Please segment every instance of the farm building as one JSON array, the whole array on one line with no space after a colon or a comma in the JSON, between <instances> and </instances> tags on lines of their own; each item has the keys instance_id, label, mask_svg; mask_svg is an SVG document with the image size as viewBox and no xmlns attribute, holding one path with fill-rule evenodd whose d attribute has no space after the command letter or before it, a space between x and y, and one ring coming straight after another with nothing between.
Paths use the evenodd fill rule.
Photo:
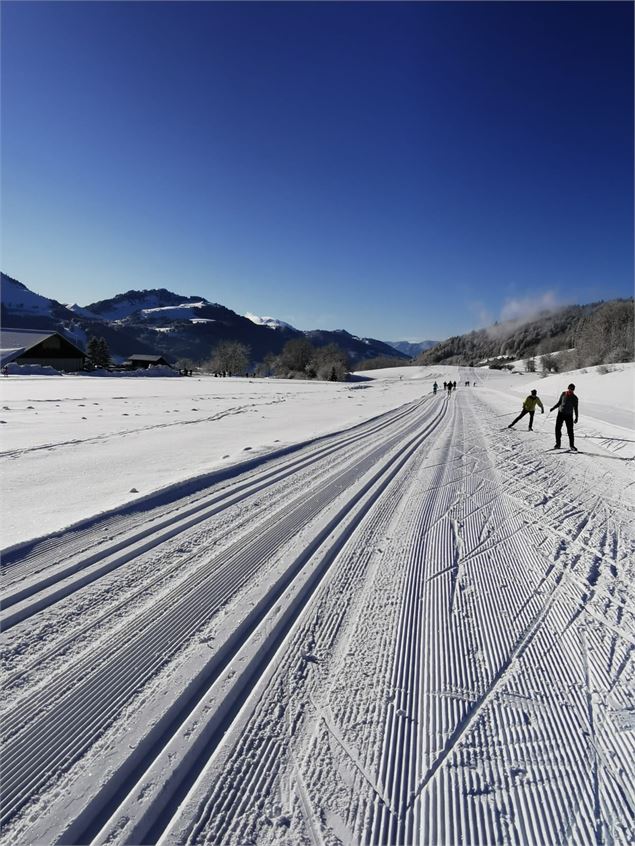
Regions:
<instances>
[{"instance_id":1,"label":"farm building","mask_svg":"<svg viewBox=\"0 0 635 846\"><path fill-rule=\"evenodd\" d=\"M0 366L4 366L10 363L21 365L34 365L49 366L61 371L77 371L83 369L85 365L86 356L85 352L58 332L50 330L22 329L1 328L0 333Z\"/></svg>"},{"instance_id":2,"label":"farm building","mask_svg":"<svg viewBox=\"0 0 635 846\"><path fill-rule=\"evenodd\" d=\"M125 362L125 366L134 369L147 368L153 366L172 366L163 356L157 355L150 355L136 354L129 357Z\"/></svg>"}]
</instances>

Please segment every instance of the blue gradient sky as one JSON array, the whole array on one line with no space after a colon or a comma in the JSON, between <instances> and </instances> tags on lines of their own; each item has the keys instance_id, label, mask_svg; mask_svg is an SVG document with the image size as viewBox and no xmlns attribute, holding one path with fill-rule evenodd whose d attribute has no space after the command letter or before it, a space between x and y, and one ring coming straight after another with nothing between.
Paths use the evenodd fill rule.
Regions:
<instances>
[{"instance_id":1,"label":"blue gradient sky","mask_svg":"<svg viewBox=\"0 0 635 846\"><path fill-rule=\"evenodd\" d=\"M199 294L237 310L273 315L302 328L338 328L385 339L441 338L528 310L534 303L581 302L633 294L633 6L629 3L259 3L2 3L2 268L41 294L82 305L131 288L165 287L186 294Z\"/></svg>"}]
</instances>

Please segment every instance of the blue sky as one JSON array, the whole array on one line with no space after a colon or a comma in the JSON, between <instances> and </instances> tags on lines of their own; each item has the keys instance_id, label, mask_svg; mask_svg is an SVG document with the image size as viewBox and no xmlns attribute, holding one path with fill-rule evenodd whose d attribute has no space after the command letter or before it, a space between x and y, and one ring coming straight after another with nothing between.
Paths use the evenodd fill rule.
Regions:
<instances>
[{"instance_id":1,"label":"blue sky","mask_svg":"<svg viewBox=\"0 0 635 846\"><path fill-rule=\"evenodd\" d=\"M357 334L389 339L441 338L531 310L534 305L586 301L633 294L633 6L629 3L68 3L2 3L2 269L41 294L81 305L133 288L165 287L186 294L199 294L241 312L267 313L303 328L346 328Z\"/></svg>"}]
</instances>

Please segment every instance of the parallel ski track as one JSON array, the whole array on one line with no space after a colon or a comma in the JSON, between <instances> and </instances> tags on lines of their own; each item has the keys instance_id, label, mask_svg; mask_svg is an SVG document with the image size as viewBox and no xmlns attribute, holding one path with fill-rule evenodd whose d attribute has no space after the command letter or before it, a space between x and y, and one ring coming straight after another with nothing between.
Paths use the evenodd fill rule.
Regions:
<instances>
[{"instance_id":1,"label":"parallel ski track","mask_svg":"<svg viewBox=\"0 0 635 846\"><path fill-rule=\"evenodd\" d=\"M635 741L632 733L615 727L629 710L633 672L632 630L635 610L627 588L634 571L620 526L616 527L596 490L572 492L569 470L555 474L536 463L536 457L510 455L500 463L489 445L495 438L459 400L452 437L456 461L448 447L428 486L437 495L423 498L408 522L406 569L395 569L394 595L402 598L396 636L386 634L372 674L374 711L364 696L350 696L345 680L339 706L331 665L315 671L310 664L290 676L306 627L288 654L221 773L209 779L209 799L201 803L203 784L182 811L195 816L174 831L188 832L187 844L276 843L275 806L288 810L293 801L276 791L287 777L298 781L292 827L301 826L311 842L331 842L334 811L322 802L346 792L338 825L351 842L367 844L469 844L630 843L635 836ZM308 690L309 704L275 730L275 702L289 702L288 679ZM313 737L301 759L292 751L307 708L315 710ZM315 622L310 641L329 660L327 615ZM339 746L353 773L344 783L333 769L333 746ZM517 478L524 467L545 495L537 499ZM542 510L541 520L530 519L532 508ZM502 494L515 479L514 495ZM293 762L286 776L281 761ZM378 693L392 690L391 702Z\"/></svg>"},{"instance_id":2,"label":"parallel ski track","mask_svg":"<svg viewBox=\"0 0 635 846\"><path fill-rule=\"evenodd\" d=\"M139 527L130 531L125 518L108 527L108 532L117 536L115 543L102 543L96 550L87 552L85 545L90 538L102 540L103 528L80 534L81 538L72 537L70 542L58 541L30 556L22 563L8 566L3 579L5 586L1 600L3 609L0 620L5 630L141 554L167 541L225 509L330 457L350 455L355 447L362 449L368 438L401 424L407 427L418 406L410 404L397 414L392 414L359 432L336 437L326 444L271 469L267 469L196 500L193 505L189 498L166 515L151 516ZM77 543L82 545L82 555L73 554ZM18 604L18 608L7 610Z\"/></svg>"},{"instance_id":3,"label":"parallel ski track","mask_svg":"<svg viewBox=\"0 0 635 846\"><path fill-rule=\"evenodd\" d=\"M201 481L202 488L179 498L177 485L174 501L166 503L162 500L154 507L145 501L138 505L130 504L124 516L117 512L89 522L87 526L82 524L20 546L3 553L0 569L5 584L55 564L58 559L63 560L93 549L96 543L103 544L106 533L107 554L117 549L117 545L107 544L112 535L121 535L158 520L164 525L170 525L166 519L177 513L180 517L191 508L203 509L218 497L239 492L250 485L285 472L293 472L298 464L301 468L305 462L318 461L334 449L362 441L368 436L410 416L418 407L421 401L414 401L342 432L323 436L310 443L286 449L291 455L287 460L276 455L263 457L261 466L243 471L240 465L236 468L237 477L224 481Z\"/></svg>"},{"instance_id":4,"label":"parallel ski track","mask_svg":"<svg viewBox=\"0 0 635 846\"><path fill-rule=\"evenodd\" d=\"M520 536L508 532L504 541L512 554L506 553L505 574L495 559L485 568L489 556L483 547L470 562L470 579L479 602L471 611L470 591L466 591L467 604L459 594L459 611L464 623L454 617L452 597L456 582L452 567L446 567L438 579L426 579L436 590L422 591L426 604L410 600L407 590L403 609L415 609L407 613L406 642L411 656L398 649L395 665L413 723L420 727L420 736L412 741L417 749L430 748L425 756L418 755L415 793L397 816L376 803L368 844L413 842L453 843L465 838L476 843L499 842L509 835L505 818L493 801L482 803L459 801L461 795L490 796L493 782L503 785L515 767L498 769L485 784L480 777L466 785L459 780L463 743L482 727L482 716L495 723L494 736L504 736L503 749L510 749L509 760L514 758L514 735L524 733L526 746L531 748L531 732L509 723L509 713L498 713L493 704L514 677L515 666L523 659L522 681L527 684L522 701L533 702L538 688L547 704L555 691L580 682L578 648L552 636L553 630L567 632L571 610L585 602L585 595L567 573L578 568L581 556L556 550L563 563L552 571L551 585L545 585L544 598L532 591L528 600L522 596L540 574L540 560L527 553L545 539L528 524L520 526ZM576 778L557 813L548 805L536 806L532 793L518 792L525 827L520 842L546 843L561 842L566 805L577 807L589 791L586 775L588 750L580 724L580 712L546 705L551 720L544 737L568 737L561 768ZM399 732L387 729L388 749L394 752L391 760L400 761L395 772L387 771L393 802L406 796L413 783ZM537 654L549 653L549 685L527 668L525 657L533 641L550 644ZM614 794L606 819L629 820L633 801L624 796L621 805ZM416 654L421 614L429 621L425 638L427 666L419 680L420 661ZM471 533L464 506L459 512L465 550L478 549L479 539ZM632 753L632 743L624 744L619 733L613 752L624 766ZM470 486L482 476L471 466L465 493L471 503L481 498ZM585 838L597 836L589 827L590 804L578 825ZM446 552L436 559L452 560L451 536L446 524ZM497 613L486 597L504 597L509 597ZM492 742L486 737L478 745L484 754ZM505 613L505 625L501 627L495 614ZM503 523L513 522L510 514L502 513ZM487 660L471 662L469 656L483 656ZM557 514L554 523L560 527L563 514ZM492 474L491 481L500 491L500 484ZM440 746L434 738L448 738ZM581 532L575 531L570 540L575 541ZM435 556L427 563L435 569ZM510 621L514 606L519 609Z\"/></svg>"},{"instance_id":5,"label":"parallel ski track","mask_svg":"<svg viewBox=\"0 0 635 846\"><path fill-rule=\"evenodd\" d=\"M3 764L3 819L5 823L12 819L22 806L49 782L54 772L67 769L79 759L144 684L164 667L231 595L304 526L351 483L373 467L379 458L404 440L404 431L398 431L345 470L336 474L329 484L306 499L302 495L289 505L286 516L276 515L269 530L261 528L200 568L163 602L136 618L120 631L120 640L81 660L69 671L61 674L38 696L2 723L6 738ZM432 425L443 417L442 410L432 415ZM411 425L413 429L419 422L416 416ZM34 722L45 711L47 717Z\"/></svg>"},{"instance_id":6,"label":"parallel ski track","mask_svg":"<svg viewBox=\"0 0 635 846\"><path fill-rule=\"evenodd\" d=\"M339 652L354 648L350 629L361 614L365 613L365 584L374 581L377 545L382 543L391 525L398 531L396 516L406 506L412 475L418 470L419 451L415 462L411 462L387 490L338 558L330 578L324 580L312 601L308 603L280 654L271 663L263 692L255 694L257 700L238 732L240 738L233 749L229 749L226 757L203 782L209 784L209 796L199 806L196 818L187 823L187 843L235 843L258 842L259 835L249 808L266 806L268 797L289 753L287 743L299 730L305 717L320 725L330 726L328 710L324 713L319 703L328 678L329 659ZM304 790L303 797L304 814L314 838L320 839L319 825L311 809L310 791ZM172 830L168 827L160 842L172 842ZM295 766L295 778L299 791L304 781ZM241 785L241 796L235 801L235 787ZM353 765L363 773L363 766L356 760ZM307 696L311 704L307 709Z\"/></svg>"}]
</instances>

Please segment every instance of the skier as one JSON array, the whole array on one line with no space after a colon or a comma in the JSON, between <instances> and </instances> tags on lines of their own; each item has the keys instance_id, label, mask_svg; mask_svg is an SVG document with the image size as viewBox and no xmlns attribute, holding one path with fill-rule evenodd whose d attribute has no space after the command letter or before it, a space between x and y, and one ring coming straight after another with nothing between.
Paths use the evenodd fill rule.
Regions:
<instances>
[{"instance_id":1,"label":"skier","mask_svg":"<svg viewBox=\"0 0 635 846\"><path fill-rule=\"evenodd\" d=\"M435 380L433 387L433 394L436 395L438 389L438 385Z\"/></svg>"},{"instance_id":2,"label":"skier","mask_svg":"<svg viewBox=\"0 0 635 846\"><path fill-rule=\"evenodd\" d=\"M533 431L533 420L536 406L539 405L541 410L541 414L544 414L544 407L537 394L537 390L533 389L530 394L524 401L521 413L518 416L513 422L509 424L508 428L512 429L518 421L527 414L529 414L529 422L528 431Z\"/></svg>"},{"instance_id":3,"label":"skier","mask_svg":"<svg viewBox=\"0 0 635 846\"><path fill-rule=\"evenodd\" d=\"M446 390L447 388L447 382L444 381L443 385L443 389Z\"/></svg>"},{"instance_id":4,"label":"skier","mask_svg":"<svg viewBox=\"0 0 635 846\"><path fill-rule=\"evenodd\" d=\"M574 444L574 423L578 423L578 399L574 392L575 388L575 384L569 384L567 390L562 393L558 401L549 411L558 410L555 429L555 437L556 441L554 449L560 449L561 443L561 435L563 422L566 426L571 451L578 451Z\"/></svg>"}]
</instances>

